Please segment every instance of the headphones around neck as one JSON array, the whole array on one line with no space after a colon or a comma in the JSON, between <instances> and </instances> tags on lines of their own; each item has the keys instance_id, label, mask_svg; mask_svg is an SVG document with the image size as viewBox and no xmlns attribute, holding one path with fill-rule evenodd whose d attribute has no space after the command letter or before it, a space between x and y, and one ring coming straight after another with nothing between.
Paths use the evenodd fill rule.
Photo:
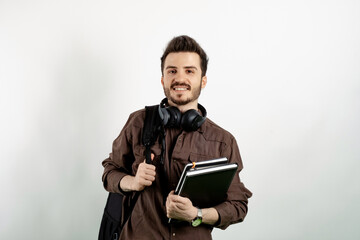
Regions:
<instances>
[{"instance_id":1,"label":"headphones around neck","mask_svg":"<svg viewBox=\"0 0 360 240\"><path fill-rule=\"evenodd\" d=\"M191 131L195 131L205 122L207 113L205 108L202 105L198 104L198 107L202 114L201 116L197 110L191 109L182 114L179 109L173 106L167 106L168 102L168 98L164 98L161 102L158 109L161 121L164 127L173 128L182 128L186 131L190 132Z\"/></svg>"}]
</instances>

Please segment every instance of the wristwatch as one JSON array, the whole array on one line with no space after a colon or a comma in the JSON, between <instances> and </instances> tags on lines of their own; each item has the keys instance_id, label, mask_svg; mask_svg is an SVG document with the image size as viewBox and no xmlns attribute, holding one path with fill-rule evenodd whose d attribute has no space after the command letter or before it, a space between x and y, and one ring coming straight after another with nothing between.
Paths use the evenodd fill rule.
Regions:
<instances>
[{"instance_id":1,"label":"wristwatch","mask_svg":"<svg viewBox=\"0 0 360 240\"><path fill-rule=\"evenodd\" d=\"M200 208L196 208L198 209L197 216L196 218L192 220L192 223L191 223L193 227L195 227L199 226L202 222L202 210Z\"/></svg>"}]
</instances>

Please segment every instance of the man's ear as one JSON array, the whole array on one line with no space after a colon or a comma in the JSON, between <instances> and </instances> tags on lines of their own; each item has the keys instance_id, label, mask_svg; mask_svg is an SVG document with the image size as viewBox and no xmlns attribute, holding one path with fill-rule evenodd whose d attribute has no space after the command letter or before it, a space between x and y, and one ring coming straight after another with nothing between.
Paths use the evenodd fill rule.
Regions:
<instances>
[{"instance_id":1,"label":"man's ear","mask_svg":"<svg viewBox=\"0 0 360 240\"><path fill-rule=\"evenodd\" d=\"M163 77L164 79L163 75L161 78L161 83L164 88L164 81Z\"/></svg>"},{"instance_id":2,"label":"man's ear","mask_svg":"<svg viewBox=\"0 0 360 240\"><path fill-rule=\"evenodd\" d=\"M202 89L205 88L205 87L207 83L207 77L205 76L203 76L201 80L201 87Z\"/></svg>"}]
</instances>

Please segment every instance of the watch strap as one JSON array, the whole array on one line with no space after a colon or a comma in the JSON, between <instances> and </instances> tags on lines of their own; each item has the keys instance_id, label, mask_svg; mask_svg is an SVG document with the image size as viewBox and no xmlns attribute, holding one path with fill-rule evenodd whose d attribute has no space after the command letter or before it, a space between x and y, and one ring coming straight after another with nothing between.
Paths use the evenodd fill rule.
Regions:
<instances>
[{"instance_id":1,"label":"watch strap","mask_svg":"<svg viewBox=\"0 0 360 240\"><path fill-rule=\"evenodd\" d=\"M202 222L202 210L199 208L197 208L198 212L197 210L197 215L195 219L193 219L191 224L192 224L193 227L195 227L199 226Z\"/></svg>"}]
</instances>

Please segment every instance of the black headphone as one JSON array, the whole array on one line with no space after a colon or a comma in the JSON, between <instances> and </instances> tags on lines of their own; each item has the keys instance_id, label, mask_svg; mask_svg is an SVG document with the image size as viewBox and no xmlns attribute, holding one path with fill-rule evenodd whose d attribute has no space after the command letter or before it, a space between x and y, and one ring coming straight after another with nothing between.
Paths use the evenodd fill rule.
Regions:
<instances>
[{"instance_id":1,"label":"black headphone","mask_svg":"<svg viewBox=\"0 0 360 240\"><path fill-rule=\"evenodd\" d=\"M166 127L170 128L172 127L177 128L181 127L188 132L197 130L201 125L205 122L207 113L205 108L202 105L198 104L198 107L202 114L201 116L197 110L191 109L182 114L179 109L173 106L167 107L168 99L164 98L161 102L158 108L159 113L162 124Z\"/></svg>"}]
</instances>

